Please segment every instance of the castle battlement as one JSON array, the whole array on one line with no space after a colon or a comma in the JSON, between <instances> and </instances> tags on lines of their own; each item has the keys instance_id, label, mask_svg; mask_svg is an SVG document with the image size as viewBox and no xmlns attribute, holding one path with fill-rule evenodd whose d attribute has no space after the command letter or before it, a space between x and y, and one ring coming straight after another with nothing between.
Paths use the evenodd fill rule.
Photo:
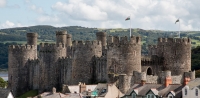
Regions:
<instances>
[{"instance_id":1,"label":"castle battlement","mask_svg":"<svg viewBox=\"0 0 200 98\"><path fill-rule=\"evenodd\" d=\"M68 60L73 58L70 56L66 57L59 57L59 60Z\"/></svg>"},{"instance_id":2,"label":"castle battlement","mask_svg":"<svg viewBox=\"0 0 200 98\"><path fill-rule=\"evenodd\" d=\"M142 56L141 59L141 61L151 61L151 56Z\"/></svg>"},{"instance_id":3,"label":"castle battlement","mask_svg":"<svg viewBox=\"0 0 200 98\"><path fill-rule=\"evenodd\" d=\"M9 45L9 50L30 50L34 49L34 45L29 45L25 44L27 45Z\"/></svg>"},{"instance_id":4,"label":"castle battlement","mask_svg":"<svg viewBox=\"0 0 200 98\"><path fill-rule=\"evenodd\" d=\"M158 42L163 43L173 43L171 42L176 43L183 43L181 42L185 43L189 43L190 44L191 43L191 39L187 38L158 38Z\"/></svg>"},{"instance_id":5,"label":"castle battlement","mask_svg":"<svg viewBox=\"0 0 200 98\"><path fill-rule=\"evenodd\" d=\"M152 49L150 48L155 49L159 47L156 45L148 45L148 48L150 49Z\"/></svg>"},{"instance_id":6,"label":"castle battlement","mask_svg":"<svg viewBox=\"0 0 200 98\"><path fill-rule=\"evenodd\" d=\"M126 36L122 37L114 36L109 36L108 39L108 45L114 44L115 45L131 44L140 44L141 42L141 37L137 36L131 36L130 41L129 38Z\"/></svg>"},{"instance_id":7,"label":"castle battlement","mask_svg":"<svg viewBox=\"0 0 200 98\"><path fill-rule=\"evenodd\" d=\"M56 35L66 35L67 33L67 31L56 31Z\"/></svg>"},{"instance_id":8,"label":"castle battlement","mask_svg":"<svg viewBox=\"0 0 200 98\"><path fill-rule=\"evenodd\" d=\"M29 57L28 62L37 63L39 63L41 61L37 58L31 59Z\"/></svg>"},{"instance_id":9,"label":"castle battlement","mask_svg":"<svg viewBox=\"0 0 200 98\"><path fill-rule=\"evenodd\" d=\"M74 40L72 43L72 46L75 47L88 46L101 45L101 41L93 40L95 41L78 41Z\"/></svg>"},{"instance_id":10,"label":"castle battlement","mask_svg":"<svg viewBox=\"0 0 200 98\"><path fill-rule=\"evenodd\" d=\"M27 37L37 37L39 35L36 33L27 33Z\"/></svg>"},{"instance_id":11,"label":"castle battlement","mask_svg":"<svg viewBox=\"0 0 200 98\"><path fill-rule=\"evenodd\" d=\"M39 47L40 45L40 48L52 48L50 47L54 48L58 47L63 48L65 48L65 44L59 43L58 45L54 43L40 43Z\"/></svg>"},{"instance_id":12,"label":"castle battlement","mask_svg":"<svg viewBox=\"0 0 200 98\"><path fill-rule=\"evenodd\" d=\"M39 47L40 49L40 51L47 51L61 49L66 49L65 44L59 43L58 45L53 43L49 44L51 43L40 43Z\"/></svg>"},{"instance_id":13,"label":"castle battlement","mask_svg":"<svg viewBox=\"0 0 200 98\"><path fill-rule=\"evenodd\" d=\"M106 36L107 35L106 32L97 32L96 35L99 36Z\"/></svg>"}]
</instances>

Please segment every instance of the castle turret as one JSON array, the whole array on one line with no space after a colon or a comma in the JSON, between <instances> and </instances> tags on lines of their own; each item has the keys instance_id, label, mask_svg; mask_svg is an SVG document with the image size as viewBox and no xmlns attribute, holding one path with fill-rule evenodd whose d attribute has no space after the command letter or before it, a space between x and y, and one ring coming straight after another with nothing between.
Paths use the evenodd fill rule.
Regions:
<instances>
[{"instance_id":1,"label":"castle turret","mask_svg":"<svg viewBox=\"0 0 200 98\"><path fill-rule=\"evenodd\" d=\"M72 46L72 35L71 34L67 34L67 46Z\"/></svg>"},{"instance_id":2,"label":"castle turret","mask_svg":"<svg viewBox=\"0 0 200 98\"><path fill-rule=\"evenodd\" d=\"M98 41L101 41L102 45L102 47L105 47L106 45L106 32L97 32L96 35Z\"/></svg>"},{"instance_id":3,"label":"castle turret","mask_svg":"<svg viewBox=\"0 0 200 98\"><path fill-rule=\"evenodd\" d=\"M43 81L41 85L40 89L45 90L49 90L53 87L54 87L58 88L62 86L59 85L60 79L60 73L59 75L61 68L60 70L60 66L56 65L58 64L58 59L64 57L66 57L66 49L65 45L60 43L58 45L54 44L42 43L40 45L39 55L41 62L43 62L42 67L41 65L41 70L43 70L40 76L42 81Z\"/></svg>"},{"instance_id":4,"label":"castle turret","mask_svg":"<svg viewBox=\"0 0 200 98\"><path fill-rule=\"evenodd\" d=\"M80 82L83 82L87 84L93 83L95 81L92 81L93 74L95 70L93 70L92 62L92 58L95 56L97 57L101 57L102 55L102 48L101 41L96 41L97 40L93 41L85 41L87 42L81 41L74 41L73 44L72 48L73 54L72 53L73 61L73 67L72 80L74 84L76 84ZM82 78L83 77L85 78Z\"/></svg>"},{"instance_id":5,"label":"castle turret","mask_svg":"<svg viewBox=\"0 0 200 98\"><path fill-rule=\"evenodd\" d=\"M117 37L113 37L113 41L109 41L107 53L107 64L108 68L106 69L110 72L109 73L123 74L132 75L133 73L133 71L141 72L141 38L139 37L131 36L130 40L128 40L128 37L120 37L122 38ZM109 38L111 38L110 36Z\"/></svg>"},{"instance_id":6,"label":"castle turret","mask_svg":"<svg viewBox=\"0 0 200 98\"><path fill-rule=\"evenodd\" d=\"M56 34L56 44L59 45L59 43L66 45L67 44L66 40L67 42L67 31L57 31Z\"/></svg>"},{"instance_id":7,"label":"castle turret","mask_svg":"<svg viewBox=\"0 0 200 98\"><path fill-rule=\"evenodd\" d=\"M33 46L35 50L34 50L36 55L35 58L37 58L37 40L38 34L36 33L27 33L27 45L32 45Z\"/></svg>"},{"instance_id":8,"label":"castle turret","mask_svg":"<svg viewBox=\"0 0 200 98\"><path fill-rule=\"evenodd\" d=\"M37 40L38 34L36 33L27 33L27 43L28 45L32 45L37 46Z\"/></svg>"}]
</instances>

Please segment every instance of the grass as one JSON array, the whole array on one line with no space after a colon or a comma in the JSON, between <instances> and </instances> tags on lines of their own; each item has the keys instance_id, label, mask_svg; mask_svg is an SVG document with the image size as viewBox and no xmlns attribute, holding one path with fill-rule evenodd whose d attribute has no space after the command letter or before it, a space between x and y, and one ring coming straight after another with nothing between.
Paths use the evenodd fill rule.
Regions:
<instances>
[{"instance_id":1,"label":"grass","mask_svg":"<svg viewBox=\"0 0 200 98\"><path fill-rule=\"evenodd\" d=\"M29 91L18 97L16 98L22 98L33 97L37 95L38 95L38 91L36 90L33 90Z\"/></svg>"},{"instance_id":2,"label":"grass","mask_svg":"<svg viewBox=\"0 0 200 98\"><path fill-rule=\"evenodd\" d=\"M200 46L200 41L199 40L191 39L191 41L196 43L197 44L192 44L192 46L197 47L195 46Z\"/></svg>"}]
</instances>

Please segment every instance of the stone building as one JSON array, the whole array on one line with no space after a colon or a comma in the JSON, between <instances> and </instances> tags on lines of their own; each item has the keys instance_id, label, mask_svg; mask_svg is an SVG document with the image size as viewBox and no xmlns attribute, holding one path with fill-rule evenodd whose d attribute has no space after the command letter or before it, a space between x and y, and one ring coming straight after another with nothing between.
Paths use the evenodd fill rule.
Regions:
<instances>
[{"instance_id":1,"label":"stone building","mask_svg":"<svg viewBox=\"0 0 200 98\"><path fill-rule=\"evenodd\" d=\"M146 57L141 55L141 37L131 36L130 38L126 37L107 36L105 32L96 32L97 40L91 41L72 41L72 35L67 33L66 31L56 31L56 44L41 43L37 49L37 33L27 33L27 44L19 46L20 45L13 45L9 46L9 58L8 62L9 68L9 73L8 84L14 95L17 96L29 90L36 89L40 92L49 91L55 86L58 90L62 88L62 84L72 85L80 82L88 84L92 84L102 82L112 83L116 83L117 87L124 93L134 84L144 81L147 83L164 83L165 77L172 77L172 84L181 84L184 82L184 78L187 77L191 79L195 79L195 72L191 72L191 40L188 38L158 38L158 44L153 46L151 44L149 47L149 53Z\"/></svg>"}]
</instances>

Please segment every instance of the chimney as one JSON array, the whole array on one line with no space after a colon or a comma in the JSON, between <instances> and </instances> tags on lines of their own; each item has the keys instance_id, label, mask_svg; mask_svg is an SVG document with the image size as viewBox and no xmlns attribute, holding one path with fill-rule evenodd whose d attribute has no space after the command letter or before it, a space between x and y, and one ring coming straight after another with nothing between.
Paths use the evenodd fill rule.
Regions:
<instances>
[{"instance_id":1,"label":"chimney","mask_svg":"<svg viewBox=\"0 0 200 98\"><path fill-rule=\"evenodd\" d=\"M190 78L185 77L184 80L184 85L186 85L190 82Z\"/></svg>"},{"instance_id":2,"label":"chimney","mask_svg":"<svg viewBox=\"0 0 200 98\"><path fill-rule=\"evenodd\" d=\"M171 77L167 76L169 77L166 77L165 82L165 87L168 87L170 83L171 84L172 84L172 80Z\"/></svg>"},{"instance_id":3,"label":"chimney","mask_svg":"<svg viewBox=\"0 0 200 98\"><path fill-rule=\"evenodd\" d=\"M52 93L55 94L56 92L56 88L54 86L52 89Z\"/></svg>"},{"instance_id":4,"label":"chimney","mask_svg":"<svg viewBox=\"0 0 200 98\"><path fill-rule=\"evenodd\" d=\"M81 83L79 86L79 93L83 93L81 92L86 91L86 87L85 83Z\"/></svg>"},{"instance_id":5,"label":"chimney","mask_svg":"<svg viewBox=\"0 0 200 98\"><path fill-rule=\"evenodd\" d=\"M147 80L141 80L141 84L142 86L145 85L146 81Z\"/></svg>"}]
</instances>

